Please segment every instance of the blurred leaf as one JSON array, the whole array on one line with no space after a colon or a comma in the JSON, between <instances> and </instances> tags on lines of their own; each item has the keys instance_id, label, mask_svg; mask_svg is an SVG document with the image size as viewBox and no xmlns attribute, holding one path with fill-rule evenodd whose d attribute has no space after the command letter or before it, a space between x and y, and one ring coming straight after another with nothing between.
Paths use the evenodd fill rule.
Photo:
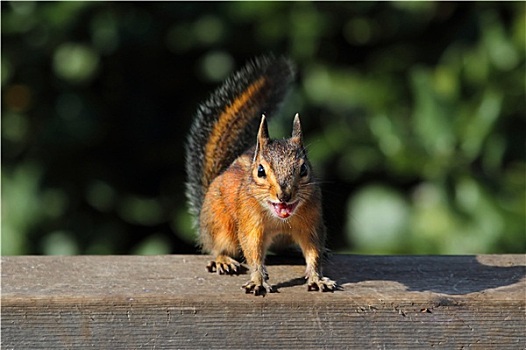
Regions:
<instances>
[{"instance_id":1,"label":"blurred leaf","mask_svg":"<svg viewBox=\"0 0 526 350\"><path fill-rule=\"evenodd\" d=\"M42 216L40 209L42 204L39 197L38 187L41 176L41 172L36 164L26 164L18 166L16 170L10 172L3 169L2 174L2 255L15 255L23 253L27 238L25 234Z\"/></svg>"},{"instance_id":2,"label":"blurred leaf","mask_svg":"<svg viewBox=\"0 0 526 350\"><path fill-rule=\"evenodd\" d=\"M178 233L182 239L190 244L194 244L197 240L198 233L196 233L196 229L193 224L193 219L186 209L185 207L184 209L180 210L174 215L172 220L171 225L174 231Z\"/></svg>"},{"instance_id":3,"label":"blurred leaf","mask_svg":"<svg viewBox=\"0 0 526 350\"><path fill-rule=\"evenodd\" d=\"M22 142L27 136L29 126L28 123L27 116L19 113L7 112L2 115L2 139L14 142Z\"/></svg>"},{"instance_id":4,"label":"blurred leaf","mask_svg":"<svg viewBox=\"0 0 526 350\"><path fill-rule=\"evenodd\" d=\"M516 67L519 62L519 56L517 51L513 44L510 40L508 35L494 14L490 12L486 12L482 18L482 26L484 29L483 41L490 57L494 65L502 70L510 70Z\"/></svg>"},{"instance_id":5,"label":"blurred leaf","mask_svg":"<svg viewBox=\"0 0 526 350\"><path fill-rule=\"evenodd\" d=\"M433 85L432 77L428 69L420 67L414 67L411 72L411 77L415 102L413 114L414 126L417 135L427 151L432 156L449 155L453 148L454 138L452 130L453 121L455 116L454 112L446 100L442 99L436 92Z\"/></svg>"},{"instance_id":6,"label":"blurred leaf","mask_svg":"<svg viewBox=\"0 0 526 350\"><path fill-rule=\"evenodd\" d=\"M413 197L414 201L414 212L412 216L411 229L412 234L411 239L413 248L424 254L440 254L449 251L452 255L454 250L457 253L467 251L465 246L449 243L457 241L454 237L461 237L456 230L459 225L454 216L449 210L445 199L445 195L437 185L430 183L425 183L420 185L415 189Z\"/></svg>"},{"instance_id":7,"label":"blurred leaf","mask_svg":"<svg viewBox=\"0 0 526 350\"><path fill-rule=\"evenodd\" d=\"M4 55L2 55L1 60L1 80L2 86L6 86L4 85L9 81L13 74L13 68L11 63L9 59Z\"/></svg>"},{"instance_id":8,"label":"blurred leaf","mask_svg":"<svg viewBox=\"0 0 526 350\"><path fill-rule=\"evenodd\" d=\"M502 94L494 91L487 90L484 95L478 109L470 119L466 123L466 128L465 133L462 138L463 140L462 146L463 150L468 156L471 159L480 154L483 143L492 130L493 126L500 114L502 101L503 99Z\"/></svg>"},{"instance_id":9,"label":"blurred leaf","mask_svg":"<svg viewBox=\"0 0 526 350\"><path fill-rule=\"evenodd\" d=\"M62 2L52 2L39 7L39 18L43 19L45 22L56 30L68 30L71 23L79 20L79 14L87 8L95 4L88 1L78 1L70 2L64 1Z\"/></svg>"},{"instance_id":10,"label":"blurred leaf","mask_svg":"<svg viewBox=\"0 0 526 350\"><path fill-rule=\"evenodd\" d=\"M225 79L226 79L227 75L231 73L234 65L233 59L230 55L225 52L219 51L212 51L207 54L201 61L201 70L206 80L216 82L220 82Z\"/></svg>"},{"instance_id":11,"label":"blurred leaf","mask_svg":"<svg viewBox=\"0 0 526 350\"><path fill-rule=\"evenodd\" d=\"M105 212L112 210L115 206L116 201L117 197L115 190L108 184L102 181L98 180L94 180L87 189L86 198L87 202L92 206L100 211Z\"/></svg>"},{"instance_id":12,"label":"blurred leaf","mask_svg":"<svg viewBox=\"0 0 526 350\"><path fill-rule=\"evenodd\" d=\"M34 15L35 7L35 3L31 1L13 1L8 3L12 11L6 11L2 10L2 33L6 33L10 34L27 32L35 25L37 21Z\"/></svg>"},{"instance_id":13,"label":"blurred leaf","mask_svg":"<svg viewBox=\"0 0 526 350\"><path fill-rule=\"evenodd\" d=\"M111 12L107 11L107 12L96 14L91 22L91 30L92 42L97 51L103 54L111 54L118 48L120 39L118 31L118 23L115 15Z\"/></svg>"},{"instance_id":14,"label":"blurred leaf","mask_svg":"<svg viewBox=\"0 0 526 350\"><path fill-rule=\"evenodd\" d=\"M205 45L214 44L221 42L225 34L225 30L223 21L218 17L214 15L204 15L197 20L193 25L193 30L196 40L200 43Z\"/></svg>"},{"instance_id":15,"label":"blurred leaf","mask_svg":"<svg viewBox=\"0 0 526 350\"><path fill-rule=\"evenodd\" d=\"M99 65L99 58L97 53L90 47L85 45L73 43L65 43L58 47L54 55L54 59L53 66L56 74L61 78L73 83L81 83L92 78Z\"/></svg>"},{"instance_id":16,"label":"blurred leaf","mask_svg":"<svg viewBox=\"0 0 526 350\"><path fill-rule=\"evenodd\" d=\"M363 106L374 109L384 105L392 96L392 90L389 84L379 82L350 69L337 69L317 66L313 66L305 71L305 80L304 85L307 95L313 102L322 106L328 108L338 111L344 108L349 109Z\"/></svg>"},{"instance_id":17,"label":"blurred leaf","mask_svg":"<svg viewBox=\"0 0 526 350\"><path fill-rule=\"evenodd\" d=\"M164 255L170 253L170 244L164 236L155 234L150 236L141 242L135 247L131 253L135 255Z\"/></svg>"},{"instance_id":18,"label":"blurred leaf","mask_svg":"<svg viewBox=\"0 0 526 350\"><path fill-rule=\"evenodd\" d=\"M143 225L154 225L165 221L165 219L162 207L158 200L150 198L144 198L133 196L129 196L122 199L118 206L118 211L120 215L126 222Z\"/></svg>"},{"instance_id":19,"label":"blurred leaf","mask_svg":"<svg viewBox=\"0 0 526 350\"><path fill-rule=\"evenodd\" d=\"M43 244L42 242L43 247L42 247L44 254L49 255L74 255L80 253L76 243L73 241L72 236L70 232L60 231L56 231L50 233L44 237Z\"/></svg>"},{"instance_id":20,"label":"blurred leaf","mask_svg":"<svg viewBox=\"0 0 526 350\"><path fill-rule=\"evenodd\" d=\"M410 213L410 209L408 204L400 194L388 187L375 185L377 186L368 186L360 190L351 200L348 207L348 216L347 235L349 240L355 243L357 252L362 253L388 253L402 252L406 251L404 244L408 233Z\"/></svg>"},{"instance_id":21,"label":"blurred leaf","mask_svg":"<svg viewBox=\"0 0 526 350\"><path fill-rule=\"evenodd\" d=\"M380 149L388 156L392 156L401 151L402 142L394 130L391 120L385 115L377 115L370 118L371 129L373 133L377 138L380 144Z\"/></svg>"}]
</instances>

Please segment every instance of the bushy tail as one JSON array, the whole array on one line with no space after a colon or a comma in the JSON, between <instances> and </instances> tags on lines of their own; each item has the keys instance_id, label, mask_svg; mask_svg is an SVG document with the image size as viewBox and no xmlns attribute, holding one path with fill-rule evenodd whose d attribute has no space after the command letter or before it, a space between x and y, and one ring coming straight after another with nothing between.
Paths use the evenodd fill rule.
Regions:
<instances>
[{"instance_id":1,"label":"bushy tail","mask_svg":"<svg viewBox=\"0 0 526 350\"><path fill-rule=\"evenodd\" d=\"M291 62L284 57L263 56L250 61L242 68L231 76L203 103L199 107L188 137L186 148L186 170L187 174L186 195L191 213L198 217L208 187L214 178L224 171L232 162L250 146L255 144L256 136L262 113L271 118L286 94L288 86L294 77L294 68Z\"/></svg>"}]
</instances>

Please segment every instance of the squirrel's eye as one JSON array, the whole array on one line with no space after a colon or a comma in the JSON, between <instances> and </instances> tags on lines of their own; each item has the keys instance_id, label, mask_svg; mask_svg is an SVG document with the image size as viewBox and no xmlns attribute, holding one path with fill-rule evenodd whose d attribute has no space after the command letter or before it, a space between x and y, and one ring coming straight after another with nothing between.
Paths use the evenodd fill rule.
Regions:
<instances>
[{"instance_id":1,"label":"squirrel's eye","mask_svg":"<svg viewBox=\"0 0 526 350\"><path fill-rule=\"evenodd\" d=\"M257 175L259 178L263 178L266 177L266 173L264 167L260 164L258 167Z\"/></svg>"},{"instance_id":2,"label":"squirrel's eye","mask_svg":"<svg viewBox=\"0 0 526 350\"><path fill-rule=\"evenodd\" d=\"M300 176L303 177L307 176L308 172L307 164L303 163L300 168Z\"/></svg>"}]
</instances>

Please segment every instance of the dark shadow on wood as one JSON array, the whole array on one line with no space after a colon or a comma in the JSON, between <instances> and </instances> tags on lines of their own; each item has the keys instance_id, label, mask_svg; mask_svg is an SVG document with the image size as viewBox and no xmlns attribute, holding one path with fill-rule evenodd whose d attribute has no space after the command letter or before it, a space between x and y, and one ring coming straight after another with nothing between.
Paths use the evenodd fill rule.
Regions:
<instances>
[{"instance_id":1,"label":"dark shadow on wood","mask_svg":"<svg viewBox=\"0 0 526 350\"><path fill-rule=\"evenodd\" d=\"M369 281L394 281L402 284L410 291L428 291L452 295L461 295L514 284L526 276L526 266L515 266L507 267L486 265L478 261L476 256L411 256L393 256L388 258L377 256L354 256L333 255L324 263L326 275L335 280L340 284L351 284ZM410 265L407 260L411 259Z\"/></svg>"},{"instance_id":2,"label":"dark shadow on wood","mask_svg":"<svg viewBox=\"0 0 526 350\"><path fill-rule=\"evenodd\" d=\"M281 282L273 286L278 291L282 288L288 288L296 286L305 285L306 285L306 279L303 277L300 277L289 280L290 281Z\"/></svg>"},{"instance_id":3,"label":"dark shadow on wood","mask_svg":"<svg viewBox=\"0 0 526 350\"><path fill-rule=\"evenodd\" d=\"M293 266L301 265L305 265L305 260L301 254L301 252L298 256L298 254L294 255L286 255L282 254L276 255L268 255L266 258L265 264L268 266L283 265L295 265Z\"/></svg>"}]
</instances>

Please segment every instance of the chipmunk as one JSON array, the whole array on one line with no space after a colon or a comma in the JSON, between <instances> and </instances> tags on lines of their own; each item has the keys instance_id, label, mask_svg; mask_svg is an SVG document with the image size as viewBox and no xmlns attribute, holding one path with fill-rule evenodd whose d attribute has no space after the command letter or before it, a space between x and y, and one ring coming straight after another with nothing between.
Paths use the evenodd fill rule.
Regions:
<instances>
[{"instance_id":1,"label":"chipmunk","mask_svg":"<svg viewBox=\"0 0 526 350\"><path fill-rule=\"evenodd\" d=\"M296 243L301 249L306 261L306 275L308 290L333 291L338 287L335 282L322 276L321 260L325 249L326 229L323 222L321 189L315 179L304 145L299 115L294 116L292 136L288 139L276 140L270 138L267 126L267 117L273 115L282 101L295 74L293 65L288 59L265 56L251 61L231 76L198 108L197 115L190 130L186 147L187 197L191 213L195 216L199 232L199 241L202 249L216 258L207 265L208 271L223 274L238 274L242 265L235 259L242 255L251 269L251 278L243 287L248 294L264 295L275 290L268 282L269 277L264 263L267 250L273 243L279 245Z\"/></svg>"}]
</instances>

